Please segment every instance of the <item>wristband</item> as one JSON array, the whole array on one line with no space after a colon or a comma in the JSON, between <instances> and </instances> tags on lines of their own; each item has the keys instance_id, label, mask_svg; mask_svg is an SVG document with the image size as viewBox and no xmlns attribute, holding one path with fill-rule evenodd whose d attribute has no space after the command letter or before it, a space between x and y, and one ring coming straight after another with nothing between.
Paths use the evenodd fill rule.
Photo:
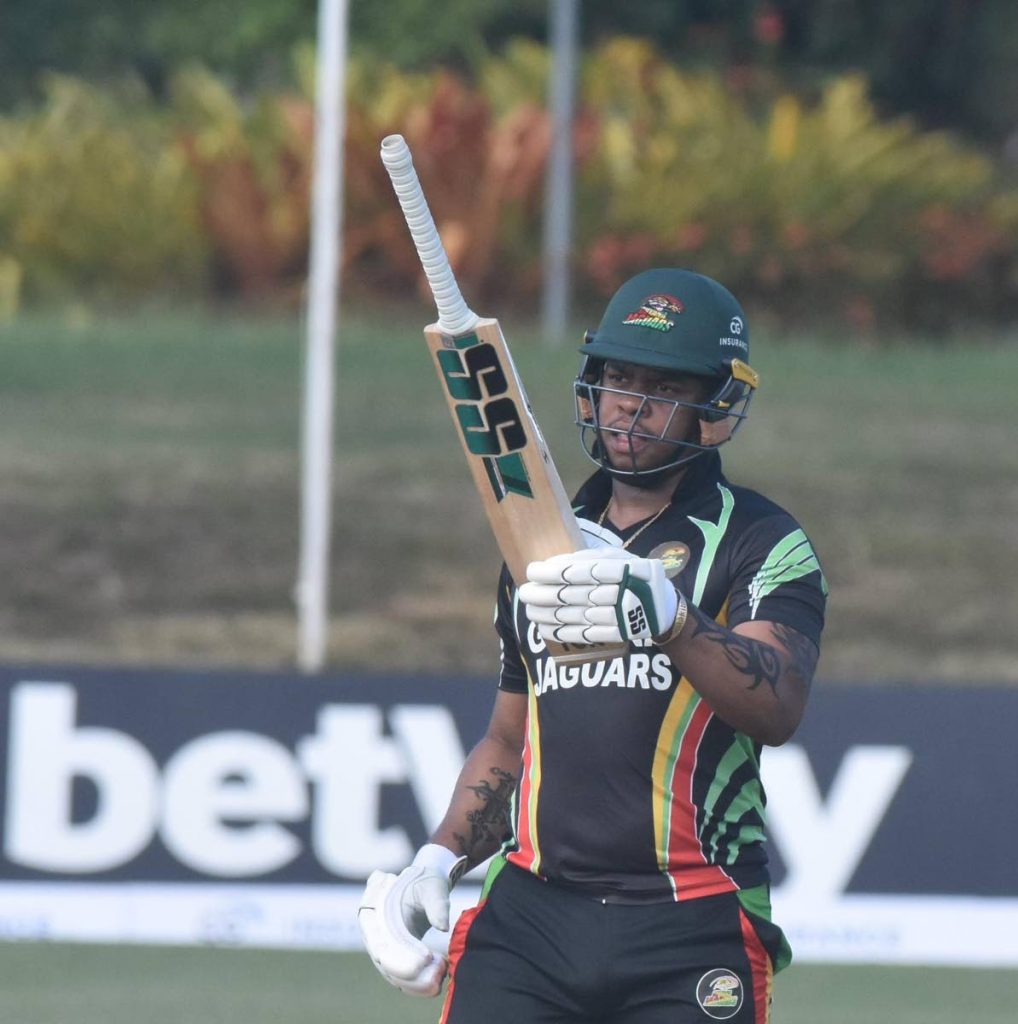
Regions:
<instances>
[{"instance_id":1,"label":"wristband","mask_svg":"<svg viewBox=\"0 0 1018 1024\"><path fill-rule=\"evenodd\" d=\"M679 591L677 595L678 599L675 616L671 625L664 633L652 638L653 643L659 647L667 644L680 635L685 625L688 613L687 601Z\"/></svg>"}]
</instances>

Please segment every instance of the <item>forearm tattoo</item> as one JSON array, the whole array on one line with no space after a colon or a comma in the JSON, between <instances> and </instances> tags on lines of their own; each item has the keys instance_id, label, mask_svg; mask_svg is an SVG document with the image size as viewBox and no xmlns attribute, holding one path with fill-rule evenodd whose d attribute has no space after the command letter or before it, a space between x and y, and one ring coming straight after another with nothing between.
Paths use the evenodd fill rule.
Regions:
<instances>
[{"instance_id":1,"label":"forearm tattoo","mask_svg":"<svg viewBox=\"0 0 1018 1024\"><path fill-rule=\"evenodd\" d=\"M693 638L702 635L707 640L720 646L727 659L736 670L750 680L746 689L754 690L765 682L777 698L777 687L781 672L781 659L778 651L769 645L732 632L714 621L697 609L691 609L694 622Z\"/></svg>"},{"instance_id":2,"label":"forearm tattoo","mask_svg":"<svg viewBox=\"0 0 1018 1024\"><path fill-rule=\"evenodd\" d=\"M510 827L509 808L516 780L512 774L497 767L490 767L490 773L495 779L494 785L487 780L465 787L475 794L481 805L467 814L470 830L469 837L456 832L455 837L462 853L472 862L482 860L496 849L508 835Z\"/></svg>"}]
</instances>

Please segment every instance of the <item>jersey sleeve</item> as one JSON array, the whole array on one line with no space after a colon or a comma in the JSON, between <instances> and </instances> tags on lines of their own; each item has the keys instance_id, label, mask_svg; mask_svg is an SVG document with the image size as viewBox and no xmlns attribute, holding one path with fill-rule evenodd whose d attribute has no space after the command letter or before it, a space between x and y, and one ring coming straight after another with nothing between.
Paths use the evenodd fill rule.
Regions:
<instances>
[{"instance_id":1,"label":"jersey sleeve","mask_svg":"<svg viewBox=\"0 0 1018 1024\"><path fill-rule=\"evenodd\" d=\"M520 653L514 618L514 605L515 587L507 567L503 565L498 584L498 592L495 610L495 627L500 643L500 662L499 689L511 692L526 693L528 678L527 671Z\"/></svg>"},{"instance_id":2,"label":"jersey sleeve","mask_svg":"<svg viewBox=\"0 0 1018 1024\"><path fill-rule=\"evenodd\" d=\"M749 529L733 553L734 560L728 612L728 628L753 620L776 622L793 629L814 641L818 646L823 627L828 587L820 563L806 534L791 516L784 513L760 520Z\"/></svg>"}]
</instances>

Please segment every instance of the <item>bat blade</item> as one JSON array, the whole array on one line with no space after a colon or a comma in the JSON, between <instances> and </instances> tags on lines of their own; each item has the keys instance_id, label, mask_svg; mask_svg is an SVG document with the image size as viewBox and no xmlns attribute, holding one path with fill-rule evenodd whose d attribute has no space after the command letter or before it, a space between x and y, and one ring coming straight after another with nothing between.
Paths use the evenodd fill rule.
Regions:
<instances>
[{"instance_id":1,"label":"bat blade","mask_svg":"<svg viewBox=\"0 0 1018 1024\"><path fill-rule=\"evenodd\" d=\"M585 543L497 321L480 318L465 304L416 173L410 151L403 136L391 135L381 141L381 154L436 303L438 322L424 329L467 459L493 533L515 582L524 581L527 563L580 549ZM629 645L573 645L548 643L548 650L558 663L581 663L624 654Z\"/></svg>"},{"instance_id":2,"label":"bat blade","mask_svg":"<svg viewBox=\"0 0 1018 1024\"><path fill-rule=\"evenodd\" d=\"M424 330L457 429L465 456L494 536L515 583L525 582L527 563L583 548L586 544L497 320L480 318L471 331L453 336L434 323ZM578 664L624 654L629 645L575 645L547 642L548 652L558 663Z\"/></svg>"}]
</instances>

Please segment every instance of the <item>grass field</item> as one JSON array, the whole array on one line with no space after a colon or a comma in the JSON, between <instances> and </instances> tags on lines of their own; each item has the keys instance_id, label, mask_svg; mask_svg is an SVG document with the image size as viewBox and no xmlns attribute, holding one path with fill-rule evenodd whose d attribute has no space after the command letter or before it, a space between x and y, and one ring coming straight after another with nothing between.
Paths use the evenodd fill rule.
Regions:
<instances>
[{"instance_id":1,"label":"grass field","mask_svg":"<svg viewBox=\"0 0 1018 1024\"><path fill-rule=\"evenodd\" d=\"M0 516L0 660L274 667L292 664L295 640L293 594L298 546L301 326L296 318L150 310L106 321L32 315L0 329ZM749 423L725 454L730 478L762 489L792 510L814 538L833 588L820 677L841 680L1018 680L1018 599L1018 450L1012 392L1018 376L1018 335L1004 339L880 347L756 336L753 359L764 380ZM386 323L348 319L340 343L330 655L332 667L486 671L497 654L489 614L497 559L420 336L421 315L385 311ZM589 470L576 441L569 384L578 366L573 345L550 351L521 329L512 338L527 387L568 487L574 488Z\"/></svg>"},{"instance_id":2,"label":"grass field","mask_svg":"<svg viewBox=\"0 0 1018 1024\"><path fill-rule=\"evenodd\" d=\"M1 1011L4 1024L347 1024L435 1024L439 1002L401 996L376 975L365 955L236 950L17 944L0 946ZM1018 995L1018 973L935 968L842 967L799 965L776 978L772 1024L984 1024L1011 1024Z\"/></svg>"}]
</instances>

